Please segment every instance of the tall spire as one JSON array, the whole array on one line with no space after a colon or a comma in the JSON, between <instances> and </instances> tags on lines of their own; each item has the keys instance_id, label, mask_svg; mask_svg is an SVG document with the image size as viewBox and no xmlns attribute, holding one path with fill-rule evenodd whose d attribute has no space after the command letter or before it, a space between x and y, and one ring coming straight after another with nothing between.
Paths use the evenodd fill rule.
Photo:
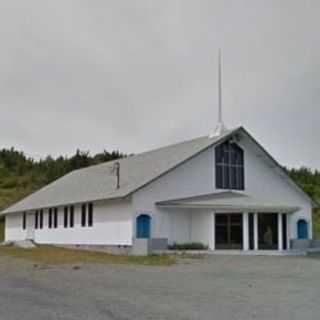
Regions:
<instances>
[{"instance_id":1,"label":"tall spire","mask_svg":"<svg viewBox=\"0 0 320 320\"><path fill-rule=\"evenodd\" d=\"M226 130L226 128L223 122L222 103L222 71L221 54L221 50L219 50L218 59L218 123L215 130L213 134L209 135L213 137L215 136L219 136L225 132Z\"/></svg>"}]
</instances>

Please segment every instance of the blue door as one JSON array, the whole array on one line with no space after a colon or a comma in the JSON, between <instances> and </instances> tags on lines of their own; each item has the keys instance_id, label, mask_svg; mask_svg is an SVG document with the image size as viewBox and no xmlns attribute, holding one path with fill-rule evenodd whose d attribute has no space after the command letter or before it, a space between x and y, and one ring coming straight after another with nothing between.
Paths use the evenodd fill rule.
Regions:
<instances>
[{"instance_id":1,"label":"blue door","mask_svg":"<svg viewBox=\"0 0 320 320\"><path fill-rule=\"evenodd\" d=\"M148 215L140 215L137 219L137 228L136 237L140 239L146 239L150 238L151 221L151 217Z\"/></svg>"},{"instance_id":2,"label":"blue door","mask_svg":"<svg viewBox=\"0 0 320 320\"><path fill-rule=\"evenodd\" d=\"M298 221L297 225L297 229L298 239L308 239L308 223L304 220L302 219Z\"/></svg>"}]
</instances>

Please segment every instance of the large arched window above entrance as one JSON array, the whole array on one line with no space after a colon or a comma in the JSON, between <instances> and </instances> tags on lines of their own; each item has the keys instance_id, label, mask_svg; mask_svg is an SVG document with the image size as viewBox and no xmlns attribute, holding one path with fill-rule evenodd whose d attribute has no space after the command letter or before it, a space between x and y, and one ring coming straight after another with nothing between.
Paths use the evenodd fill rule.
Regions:
<instances>
[{"instance_id":1,"label":"large arched window above entrance","mask_svg":"<svg viewBox=\"0 0 320 320\"><path fill-rule=\"evenodd\" d=\"M244 153L242 148L241 148L235 143L228 141L220 145L215 148L216 174L216 189L227 189L244 190Z\"/></svg>"},{"instance_id":2,"label":"large arched window above entrance","mask_svg":"<svg viewBox=\"0 0 320 320\"><path fill-rule=\"evenodd\" d=\"M151 234L151 218L150 216L146 214L141 214L143 215L139 215L136 220L136 238L141 239L149 239Z\"/></svg>"},{"instance_id":3,"label":"large arched window above entrance","mask_svg":"<svg viewBox=\"0 0 320 320\"><path fill-rule=\"evenodd\" d=\"M302 219L299 219L297 223L297 233L298 239L308 239L308 224L306 220Z\"/></svg>"}]
</instances>

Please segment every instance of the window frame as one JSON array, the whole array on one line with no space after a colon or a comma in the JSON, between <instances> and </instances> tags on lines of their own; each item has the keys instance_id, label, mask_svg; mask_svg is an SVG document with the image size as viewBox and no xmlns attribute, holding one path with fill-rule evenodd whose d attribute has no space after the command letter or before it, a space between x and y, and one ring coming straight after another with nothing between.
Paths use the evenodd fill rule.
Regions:
<instances>
[{"instance_id":1,"label":"window frame","mask_svg":"<svg viewBox=\"0 0 320 320\"><path fill-rule=\"evenodd\" d=\"M87 221L87 204L82 204L81 207L81 225L82 227L86 227Z\"/></svg>"},{"instance_id":2,"label":"window frame","mask_svg":"<svg viewBox=\"0 0 320 320\"><path fill-rule=\"evenodd\" d=\"M74 228L74 205L71 205L69 208L69 226L70 228Z\"/></svg>"},{"instance_id":3,"label":"window frame","mask_svg":"<svg viewBox=\"0 0 320 320\"><path fill-rule=\"evenodd\" d=\"M58 227L58 216L59 210L58 208L54 208L53 211L53 225L54 229L57 229Z\"/></svg>"},{"instance_id":4,"label":"window frame","mask_svg":"<svg viewBox=\"0 0 320 320\"><path fill-rule=\"evenodd\" d=\"M64 209L64 228L68 228L68 216L69 210L68 206L65 206Z\"/></svg>"},{"instance_id":5,"label":"window frame","mask_svg":"<svg viewBox=\"0 0 320 320\"><path fill-rule=\"evenodd\" d=\"M53 223L52 209L51 207L48 211L48 228L51 229L52 229Z\"/></svg>"},{"instance_id":6,"label":"window frame","mask_svg":"<svg viewBox=\"0 0 320 320\"><path fill-rule=\"evenodd\" d=\"M239 190L245 190L245 166L244 151L239 145L228 140L225 142L215 147L215 179L216 189Z\"/></svg>"},{"instance_id":7,"label":"window frame","mask_svg":"<svg viewBox=\"0 0 320 320\"><path fill-rule=\"evenodd\" d=\"M39 224L39 217L38 210L36 210L34 216L34 220L35 228L37 231Z\"/></svg>"},{"instance_id":8,"label":"window frame","mask_svg":"<svg viewBox=\"0 0 320 320\"><path fill-rule=\"evenodd\" d=\"M44 223L44 218L43 220L44 216L44 212L42 208L39 212L39 229L43 229Z\"/></svg>"},{"instance_id":9,"label":"window frame","mask_svg":"<svg viewBox=\"0 0 320 320\"><path fill-rule=\"evenodd\" d=\"M27 219L26 212L23 212L22 217L22 229L25 230L26 230L27 223Z\"/></svg>"},{"instance_id":10,"label":"window frame","mask_svg":"<svg viewBox=\"0 0 320 320\"><path fill-rule=\"evenodd\" d=\"M93 227L93 214L94 208L93 203L89 203L88 205L88 209L87 222L88 227Z\"/></svg>"}]
</instances>

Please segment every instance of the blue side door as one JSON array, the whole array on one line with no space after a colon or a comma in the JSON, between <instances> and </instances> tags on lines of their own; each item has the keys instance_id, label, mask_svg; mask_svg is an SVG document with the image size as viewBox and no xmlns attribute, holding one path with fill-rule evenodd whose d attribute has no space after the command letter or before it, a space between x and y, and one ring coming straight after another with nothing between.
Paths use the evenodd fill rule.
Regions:
<instances>
[{"instance_id":1,"label":"blue side door","mask_svg":"<svg viewBox=\"0 0 320 320\"><path fill-rule=\"evenodd\" d=\"M148 215L140 215L137 219L137 228L136 237L140 239L146 239L150 238L151 221L151 217Z\"/></svg>"},{"instance_id":2,"label":"blue side door","mask_svg":"<svg viewBox=\"0 0 320 320\"><path fill-rule=\"evenodd\" d=\"M297 229L298 239L308 239L308 223L304 220L299 220L297 224Z\"/></svg>"}]
</instances>

